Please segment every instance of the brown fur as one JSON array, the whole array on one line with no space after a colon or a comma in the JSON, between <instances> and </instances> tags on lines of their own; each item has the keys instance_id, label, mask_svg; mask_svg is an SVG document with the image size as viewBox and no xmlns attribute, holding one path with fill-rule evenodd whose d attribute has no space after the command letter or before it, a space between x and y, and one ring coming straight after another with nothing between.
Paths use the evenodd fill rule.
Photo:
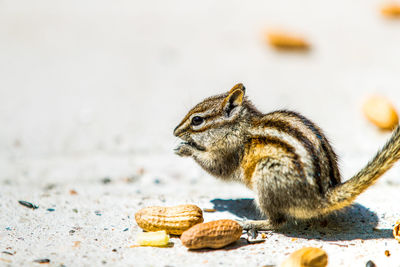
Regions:
<instances>
[{"instance_id":1,"label":"brown fur","mask_svg":"<svg viewBox=\"0 0 400 267\"><path fill-rule=\"evenodd\" d=\"M342 183L337 163L337 157L322 130L308 119L298 113L284 110L263 114L257 110L245 96L245 88L241 83L233 87L229 92L208 98L196 105L175 129L173 134L185 141L175 150L179 156L191 156L204 169L211 174L225 180L233 180L241 182L256 192L256 202L261 212L269 218L264 221L244 221L244 228L272 229L279 227L288 220L297 219L306 219L323 216L351 204L357 196L370 186L400 158L400 127L395 130L390 140L368 165L347 182Z\"/></svg>"}]
</instances>

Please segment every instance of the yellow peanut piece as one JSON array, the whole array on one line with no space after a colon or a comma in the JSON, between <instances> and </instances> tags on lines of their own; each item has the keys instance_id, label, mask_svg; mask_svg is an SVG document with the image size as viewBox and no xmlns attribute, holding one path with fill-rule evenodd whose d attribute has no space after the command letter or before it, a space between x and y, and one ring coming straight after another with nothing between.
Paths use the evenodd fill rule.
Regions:
<instances>
[{"instance_id":1,"label":"yellow peanut piece","mask_svg":"<svg viewBox=\"0 0 400 267\"><path fill-rule=\"evenodd\" d=\"M382 96L371 96L364 102L363 107L363 111L368 120L380 128L386 130L392 130L399 122L398 115L393 105L389 100Z\"/></svg>"},{"instance_id":2,"label":"yellow peanut piece","mask_svg":"<svg viewBox=\"0 0 400 267\"><path fill-rule=\"evenodd\" d=\"M238 240L242 234L242 228L237 222L232 220L225 219L198 224L183 233L181 237L181 241L183 245L190 249L211 248L221 248L234 242Z\"/></svg>"},{"instance_id":3,"label":"yellow peanut piece","mask_svg":"<svg viewBox=\"0 0 400 267\"><path fill-rule=\"evenodd\" d=\"M395 225L393 229L393 235L396 240L400 243L400 220L398 220Z\"/></svg>"},{"instance_id":4,"label":"yellow peanut piece","mask_svg":"<svg viewBox=\"0 0 400 267\"><path fill-rule=\"evenodd\" d=\"M281 267L323 267L327 266L328 262L328 257L325 251L321 249L317 248L309 247L305 247L294 252L282 263Z\"/></svg>"},{"instance_id":5,"label":"yellow peanut piece","mask_svg":"<svg viewBox=\"0 0 400 267\"><path fill-rule=\"evenodd\" d=\"M155 206L144 208L139 211L135 214L135 218L138 225L143 229L147 231L154 231L165 230L167 234L179 235L194 225L203 222L203 217L202 210L198 206L189 204L180 205L171 207L165 207Z\"/></svg>"},{"instance_id":6,"label":"yellow peanut piece","mask_svg":"<svg viewBox=\"0 0 400 267\"><path fill-rule=\"evenodd\" d=\"M142 232L138 233L136 240L137 244L141 246L156 246L158 247L167 246L169 242L169 235L163 230L164 231L150 232Z\"/></svg>"},{"instance_id":7,"label":"yellow peanut piece","mask_svg":"<svg viewBox=\"0 0 400 267\"><path fill-rule=\"evenodd\" d=\"M392 3L390 4L388 4L382 7L381 12L382 15L386 17L393 18L400 18L400 4Z\"/></svg>"},{"instance_id":8,"label":"yellow peanut piece","mask_svg":"<svg viewBox=\"0 0 400 267\"><path fill-rule=\"evenodd\" d=\"M267 40L271 46L280 49L302 50L306 50L310 48L310 46L308 42L303 38L299 36L292 34L279 31L272 31L268 33L267 34Z\"/></svg>"}]
</instances>

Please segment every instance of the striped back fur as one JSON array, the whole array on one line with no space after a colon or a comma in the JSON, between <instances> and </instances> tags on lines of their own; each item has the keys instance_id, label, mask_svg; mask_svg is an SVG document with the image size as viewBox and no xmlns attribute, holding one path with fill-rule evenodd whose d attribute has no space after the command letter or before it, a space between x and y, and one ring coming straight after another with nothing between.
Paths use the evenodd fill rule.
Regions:
<instances>
[{"instance_id":1,"label":"striped back fur","mask_svg":"<svg viewBox=\"0 0 400 267\"><path fill-rule=\"evenodd\" d=\"M337 164L337 157L330 144L320 128L312 122L300 114L292 111L284 110L279 110L267 114L257 121L254 127L256 134L261 134L270 137L277 137L283 142L295 148L296 153L307 179L309 180L309 184L314 185L318 188L318 192L322 195L326 192L328 188L335 186L341 182L340 173Z\"/></svg>"}]
</instances>

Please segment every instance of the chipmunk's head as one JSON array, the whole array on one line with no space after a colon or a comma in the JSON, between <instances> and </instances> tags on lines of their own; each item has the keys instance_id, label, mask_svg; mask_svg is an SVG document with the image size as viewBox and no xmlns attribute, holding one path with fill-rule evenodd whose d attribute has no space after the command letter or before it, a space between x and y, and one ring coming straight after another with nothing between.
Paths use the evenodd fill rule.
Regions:
<instances>
[{"instance_id":1,"label":"chipmunk's head","mask_svg":"<svg viewBox=\"0 0 400 267\"><path fill-rule=\"evenodd\" d=\"M191 109L174 131L174 135L184 140L183 144L187 149L191 149L205 151L217 148L215 145L223 143L232 144L238 136L239 127L237 122L242 121L242 116L244 116L245 88L242 84L236 84L229 92L208 98L201 102ZM190 153L182 152L177 150L177 155L190 156Z\"/></svg>"}]
</instances>

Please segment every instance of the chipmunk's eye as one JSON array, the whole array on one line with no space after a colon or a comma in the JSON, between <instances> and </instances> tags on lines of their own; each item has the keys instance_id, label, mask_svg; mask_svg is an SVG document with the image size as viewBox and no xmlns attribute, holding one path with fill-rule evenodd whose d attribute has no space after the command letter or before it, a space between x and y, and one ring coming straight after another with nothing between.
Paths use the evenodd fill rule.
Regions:
<instances>
[{"instance_id":1,"label":"chipmunk's eye","mask_svg":"<svg viewBox=\"0 0 400 267\"><path fill-rule=\"evenodd\" d=\"M193 126L197 126L203 123L204 119L202 117L198 116L194 116L191 121L191 123Z\"/></svg>"}]
</instances>

